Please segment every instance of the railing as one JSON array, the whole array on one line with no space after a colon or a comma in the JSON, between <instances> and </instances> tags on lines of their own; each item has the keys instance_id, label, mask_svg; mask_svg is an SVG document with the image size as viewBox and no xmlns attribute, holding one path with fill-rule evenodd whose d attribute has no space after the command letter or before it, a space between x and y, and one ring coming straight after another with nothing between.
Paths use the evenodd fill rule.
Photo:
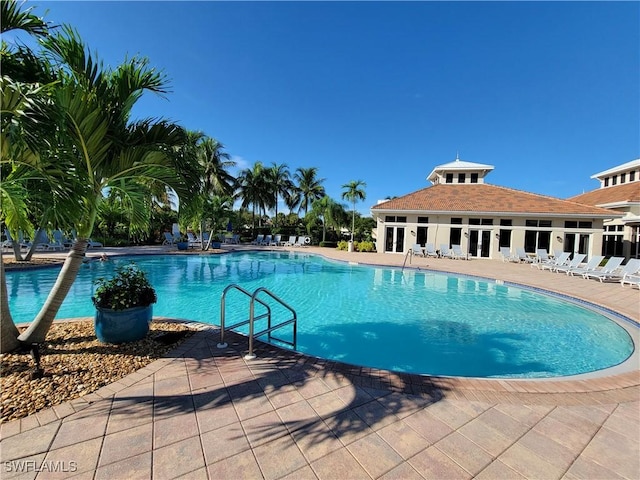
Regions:
<instances>
[{"instance_id":1,"label":"railing","mask_svg":"<svg viewBox=\"0 0 640 480\"><path fill-rule=\"evenodd\" d=\"M268 334L269 340L274 339L280 342L290 345L295 349L297 346L297 315L294 309L281 299L264 287L260 287L252 293L235 284L231 284L225 288L221 297L220 331L221 335L217 348L226 348L227 344L224 341L225 329L231 330L249 324L249 353L245 355L245 359L254 359L253 346L254 338ZM226 308L226 295L232 289L237 290L250 297L249 318L241 321L229 326L225 326ZM271 309L268 304L256 297L261 293L265 293L292 313L292 318L272 326L272 320ZM293 324L293 340L292 342L273 336L272 332L289 324ZM267 328L261 331L255 332L255 321L263 318L267 318ZM266 308L266 312L255 317L255 303L257 302Z\"/></svg>"}]
</instances>

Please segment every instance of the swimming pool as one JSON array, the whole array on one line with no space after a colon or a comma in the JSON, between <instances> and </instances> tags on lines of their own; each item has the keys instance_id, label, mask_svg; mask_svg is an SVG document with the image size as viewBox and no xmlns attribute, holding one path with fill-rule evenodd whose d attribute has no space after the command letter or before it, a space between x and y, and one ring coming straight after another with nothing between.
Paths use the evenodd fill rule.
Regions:
<instances>
[{"instance_id":1,"label":"swimming pool","mask_svg":"<svg viewBox=\"0 0 640 480\"><path fill-rule=\"evenodd\" d=\"M633 341L624 329L600 313L568 301L521 288L475 278L415 270L346 264L299 252L241 252L222 255L162 255L113 258L111 262L92 262L82 268L57 317L64 318L94 315L90 299L95 279L110 275L115 266L133 260L147 272L158 293L158 302L154 307L154 315L183 318L219 325L221 293L228 284L238 284L250 291L264 286L295 308L298 318L298 350L311 355L358 365L411 373L453 376L509 378L546 378L591 372L619 364L633 353ZM59 269L47 269L7 272L7 283L14 322L31 321L54 283ZM246 297L228 295L227 324L248 317L248 304ZM274 320L278 321L278 307L274 307ZM277 335L288 339L287 329Z\"/></svg>"}]
</instances>

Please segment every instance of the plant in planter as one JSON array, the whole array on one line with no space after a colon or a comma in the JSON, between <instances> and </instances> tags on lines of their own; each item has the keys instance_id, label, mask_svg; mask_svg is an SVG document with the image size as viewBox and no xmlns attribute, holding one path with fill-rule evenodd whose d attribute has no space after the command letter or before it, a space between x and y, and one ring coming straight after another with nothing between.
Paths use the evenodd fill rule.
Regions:
<instances>
[{"instance_id":1,"label":"plant in planter","mask_svg":"<svg viewBox=\"0 0 640 480\"><path fill-rule=\"evenodd\" d=\"M120 343L134 341L144 338L148 332L153 313L153 305L157 300L156 292L147 278L145 272L141 270L133 263L116 268L115 274L111 279L100 278L95 282L97 286L92 300L97 309L94 324L97 338L101 341L107 343Z\"/></svg>"},{"instance_id":2,"label":"plant in planter","mask_svg":"<svg viewBox=\"0 0 640 480\"><path fill-rule=\"evenodd\" d=\"M175 240L176 247L180 250L187 250L189 246L188 239L186 236L182 235Z\"/></svg>"}]
</instances>

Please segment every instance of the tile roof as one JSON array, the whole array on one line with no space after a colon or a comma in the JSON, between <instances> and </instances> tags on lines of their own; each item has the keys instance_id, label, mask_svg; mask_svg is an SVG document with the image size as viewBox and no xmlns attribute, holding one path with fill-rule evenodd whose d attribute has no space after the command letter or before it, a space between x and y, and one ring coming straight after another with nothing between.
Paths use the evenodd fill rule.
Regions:
<instances>
[{"instance_id":1,"label":"tile roof","mask_svg":"<svg viewBox=\"0 0 640 480\"><path fill-rule=\"evenodd\" d=\"M379 210L388 211L460 212L479 213L536 214L590 216L594 217L611 218L612 211L575 202L484 183L485 184L437 184L379 204L372 207L373 211Z\"/></svg>"},{"instance_id":2,"label":"tile roof","mask_svg":"<svg viewBox=\"0 0 640 480\"><path fill-rule=\"evenodd\" d=\"M613 203L632 202L640 202L640 182L633 182L604 188L599 188L570 198L567 200L593 206Z\"/></svg>"}]
</instances>

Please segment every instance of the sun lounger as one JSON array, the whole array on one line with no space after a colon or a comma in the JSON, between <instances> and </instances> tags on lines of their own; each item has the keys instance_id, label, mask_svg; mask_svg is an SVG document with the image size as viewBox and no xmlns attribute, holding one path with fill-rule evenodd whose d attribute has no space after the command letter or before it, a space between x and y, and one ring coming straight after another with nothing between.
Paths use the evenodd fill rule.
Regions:
<instances>
[{"instance_id":1,"label":"sun lounger","mask_svg":"<svg viewBox=\"0 0 640 480\"><path fill-rule=\"evenodd\" d=\"M597 270L590 272L585 273L581 276L586 279L597 279L601 281L611 276L620 266L625 259L622 257L611 257L604 266Z\"/></svg>"},{"instance_id":2,"label":"sun lounger","mask_svg":"<svg viewBox=\"0 0 640 480\"><path fill-rule=\"evenodd\" d=\"M626 275L633 275L637 274L640 269L640 259L630 259L624 267L620 267L612 268L609 272L603 273L595 273L587 274L587 278L597 278L600 282L609 281L618 281L622 279ZM620 257L611 257L614 258L622 258ZM610 263L608 261L607 265Z\"/></svg>"},{"instance_id":3,"label":"sun lounger","mask_svg":"<svg viewBox=\"0 0 640 480\"><path fill-rule=\"evenodd\" d=\"M566 271L566 274L571 276L578 275L582 275L586 273L591 272L597 269L604 258L604 256L600 255L596 255L591 258L584 266L571 269Z\"/></svg>"},{"instance_id":4,"label":"sun lounger","mask_svg":"<svg viewBox=\"0 0 640 480\"><path fill-rule=\"evenodd\" d=\"M193 233L191 232L187 232L188 246L191 248L195 247L196 245L201 246L202 246L202 240Z\"/></svg>"},{"instance_id":5,"label":"sun lounger","mask_svg":"<svg viewBox=\"0 0 640 480\"><path fill-rule=\"evenodd\" d=\"M271 234L267 234L259 244L259 245L264 246L269 246L271 242L272 238L272 236Z\"/></svg>"},{"instance_id":6,"label":"sun lounger","mask_svg":"<svg viewBox=\"0 0 640 480\"><path fill-rule=\"evenodd\" d=\"M624 274L622 278L620 280L621 286L628 284L632 286L634 285L640 288L640 274Z\"/></svg>"},{"instance_id":7,"label":"sun lounger","mask_svg":"<svg viewBox=\"0 0 640 480\"><path fill-rule=\"evenodd\" d=\"M548 263L544 263L536 264L540 270L546 270L544 269L552 270L558 267L562 266L569 262L571 252L563 252L563 253L550 262Z\"/></svg>"},{"instance_id":8,"label":"sun lounger","mask_svg":"<svg viewBox=\"0 0 640 480\"><path fill-rule=\"evenodd\" d=\"M277 233L269 243L270 246L280 246L281 244L281 235Z\"/></svg>"},{"instance_id":9,"label":"sun lounger","mask_svg":"<svg viewBox=\"0 0 640 480\"><path fill-rule=\"evenodd\" d=\"M284 242L284 246L287 246L291 247L295 246L296 242L296 236L289 236L289 237L288 241Z\"/></svg>"},{"instance_id":10,"label":"sun lounger","mask_svg":"<svg viewBox=\"0 0 640 480\"><path fill-rule=\"evenodd\" d=\"M437 250L436 252L435 246L431 243L426 243L424 251L424 256L427 257L437 257L439 256Z\"/></svg>"},{"instance_id":11,"label":"sun lounger","mask_svg":"<svg viewBox=\"0 0 640 480\"><path fill-rule=\"evenodd\" d=\"M251 245L259 245L263 242L264 238L264 235L262 234L258 234L260 235L257 235L256 239L251 242Z\"/></svg>"},{"instance_id":12,"label":"sun lounger","mask_svg":"<svg viewBox=\"0 0 640 480\"><path fill-rule=\"evenodd\" d=\"M446 244L441 244L440 247L440 256L444 258L454 258L453 253Z\"/></svg>"},{"instance_id":13,"label":"sun lounger","mask_svg":"<svg viewBox=\"0 0 640 480\"><path fill-rule=\"evenodd\" d=\"M453 257L451 258L458 259L467 259L467 255L463 252L460 245L452 245L452 251Z\"/></svg>"},{"instance_id":14,"label":"sun lounger","mask_svg":"<svg viewBox=\"0 0 640 480\"><path fill-rule=\"evenodd\" d=\"M520 247L516 248L515 258L521 263L533 263L534 259L525 252L524 248Z\"/></svg>"},{"instance_id":15,"label":"sun lounger","mask_svg":"<svg viewBox=\"0 0 640 480\"><path fill-rule=\"evenodd\" d=\"M511 254L509 247L500 247L500 254L503 262L519 261L516 257Z\"/></svg>"},{"instance_id":16,"label":"sun lounger","mask_svg":"<svg viewBox=\"0 0 640 480\"><path fill-rule=\"evenodd\" d=\"M413 243L411 250L411 254L414 256L424 257L425 255L420 244L416 243L414 245Z\"/></svg>"},{"instance_id":17,"label":"sun lounger","mask_svg":"<svg viewBox=\"0 0 640 480\"><path fill-rule=\"evenodd\" d=\"M561 272L565 273L572 269L578 268L581 264L586 256L586 254L575 254L573 259L569 262L564 265L560 265L550 269L552 271L557 273Z\"/></svg>"}]
</instances>

